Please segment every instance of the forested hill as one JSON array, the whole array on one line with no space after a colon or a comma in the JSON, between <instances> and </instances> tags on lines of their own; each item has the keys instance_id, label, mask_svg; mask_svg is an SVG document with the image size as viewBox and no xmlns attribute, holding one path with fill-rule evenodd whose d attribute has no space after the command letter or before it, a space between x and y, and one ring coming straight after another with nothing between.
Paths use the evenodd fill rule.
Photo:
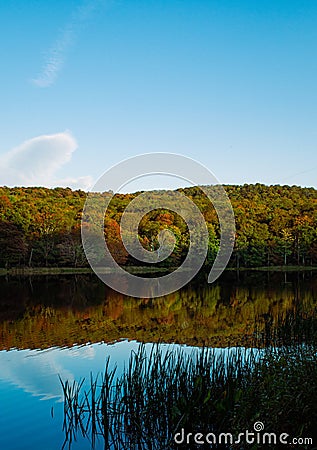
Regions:
<instances>
[{"instance_id":1,"label":"forested hill","mask_svg":"<svg viewBox=\"0 0 317 450\"><path fill-rule=\"evenodd\" d=\"M238 186L225 186L234 209L237 232L234 251L229 265L234 266L247 267L281 265L317 265L317 190L310 188L302 188L295 186L267 186L260 184ZM0 192L0 267L24 266L81 267L87 266L81 243L80 232L81 214L87 194L79 190L73 191L68 188L49 189L40 187L26 188L13 188L1 187ZM140 224L139 235L142 245L149 250L156 248L158 244L156 237L161 229L168 228L173 231L176 237L176 243L174 252L163 265L177 266L187 254L189 240L186 224L178 215L168 210L160 209L147 214ZM110 250L120 264L137 264L126 252L120 240L120 218L126 206L137 194L121 194L115 196L111 202L105 220L105 233ZM178 189L192 199L202 211L208 227L210 240L207 264L213 261L219 245L219 228L216 213L198 187Z\"/></svg>"}]
</instances>

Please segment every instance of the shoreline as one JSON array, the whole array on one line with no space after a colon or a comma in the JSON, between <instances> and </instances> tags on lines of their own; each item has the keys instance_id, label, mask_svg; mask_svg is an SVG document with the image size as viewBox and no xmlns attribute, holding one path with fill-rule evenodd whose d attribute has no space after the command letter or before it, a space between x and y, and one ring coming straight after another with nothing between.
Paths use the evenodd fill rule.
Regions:
<instances>
[{"instance_id":1,"label":"shoreline","mask_svg":"<svg viewBox=\"0 0 317 450\"><path fill-rule=\"evenodd\" d=\"M55 275L63 275L70 274L68 275L85 274L94 274L93 270L89 267L85 268L59 267L14 267L10 269L0 268L0 276L10 276ZM264 266L260 267L254 267L226 268L225 271L242 272L248 271L271 272L298 272L317 271L317 266ZM128 272L135 274L150 274L166 272L171 272L177 269L172 267L168 268L163 267L157 268L142 266L127 266L123 268ZM110 273L114 270L104 268L102 273ZM206 269L207 271L211 269Z\"/></svg>"}]
</instances>

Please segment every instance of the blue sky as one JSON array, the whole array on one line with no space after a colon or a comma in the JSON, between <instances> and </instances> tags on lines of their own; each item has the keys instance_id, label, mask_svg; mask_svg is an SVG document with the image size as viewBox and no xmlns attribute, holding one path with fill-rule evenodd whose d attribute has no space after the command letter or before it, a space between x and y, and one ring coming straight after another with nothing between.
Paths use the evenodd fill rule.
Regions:
<instances>
[{"instance_id":1,"label":"blue sky","mask_svg":"<svg viewBox=\"0 0 317 450\"><path fill-rule=\"evenodd\" d=\"M0 122L0 185L58 185L87 188L108 168L126 158L139 154L159 151L178 153L194 158L209 168L222 183L238 184L260 182L267 184L294 184L317 187L317 89L317 2L313 0L221 0L217 1L107 0L62 1L8 0L0 3L1 54L0 89L1 99ZM130 189L148 187L144 179ZM162 187L170 187L170 180L162 179Z\"/></svg>"}]
</instances>

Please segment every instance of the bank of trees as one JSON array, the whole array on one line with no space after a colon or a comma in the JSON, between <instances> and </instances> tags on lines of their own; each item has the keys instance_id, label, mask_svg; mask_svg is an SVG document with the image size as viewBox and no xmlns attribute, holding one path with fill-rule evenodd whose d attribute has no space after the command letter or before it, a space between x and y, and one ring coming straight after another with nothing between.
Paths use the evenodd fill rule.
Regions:
<instances>
[{"instance_id":1,"label":"bank of trees","mask_svg":"<svg viewBox=\"0 0 317 450\"><path fill-rule=\"evenodd\" d=\"M237 186L225 186L234 210L236 222L236 235L234 251L229 264L234 267L248 267L282 265L317 265L317 190L310 188L302 188L295 186L267 186L260 184ZM0 267L27 266L52 266L85 267L87 263L82 246L80 228L83 208L87 194L81 190L73 191L68 188L49 189L40 187L28 188L13 188L1 187L0 192ZM161 229L168 229L175 234L175 250L168 259L160 264L167 266L178 266L186 256L189 244L189 236L187 226L181 216L169 210L158 209L147 214L142 220L139 227L139 240L147 250L156 250L159 245L157 237ZM122 245L120 238L120 221L125 208L137 194L117 194L111 201L105 219L105 234L110 251L120 264L139 264L128 253ZM207 264L212 264L219 246L220 231L216 213L208 199L197 186L179 190L192 199L200 209L205 218L209 235L209 244ZM153 196L153 205L156 196L157 192Z\"/></svg>"}]
</instances>

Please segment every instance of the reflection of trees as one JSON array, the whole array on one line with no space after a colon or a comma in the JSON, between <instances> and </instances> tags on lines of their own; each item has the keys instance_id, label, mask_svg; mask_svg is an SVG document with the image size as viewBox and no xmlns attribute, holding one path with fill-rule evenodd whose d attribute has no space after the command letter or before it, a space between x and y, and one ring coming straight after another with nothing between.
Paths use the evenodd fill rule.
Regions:
<instances>
[{"instance_id":1,"label":"reflection of trees","mask_svg":"<svg viewBox=\"0 0 317 450\"><path fill-rule=\"evenodd\" d=\"M150 299L129 298L108 289L93 276L48 277L45 281L39 277L29 280L7 282L1 281L0 324L1 348L42 348L88 342L109 341L125 338L148 342L164 341L184 343L194 345L208 345L223 346L233 344L252 344L255 337L261 337L269 325L270 330L278 328L293 315L307 319L315 317L317 287L316 278L302 281L297 279L297 275L293 275L292 283L282 284L283 275L279 274L269 283L261 278L247 283L242 279L240 285L233 281L230 275L217 284L192 283L185 288L162 298Z\"/></svg>"}]
</instances>

